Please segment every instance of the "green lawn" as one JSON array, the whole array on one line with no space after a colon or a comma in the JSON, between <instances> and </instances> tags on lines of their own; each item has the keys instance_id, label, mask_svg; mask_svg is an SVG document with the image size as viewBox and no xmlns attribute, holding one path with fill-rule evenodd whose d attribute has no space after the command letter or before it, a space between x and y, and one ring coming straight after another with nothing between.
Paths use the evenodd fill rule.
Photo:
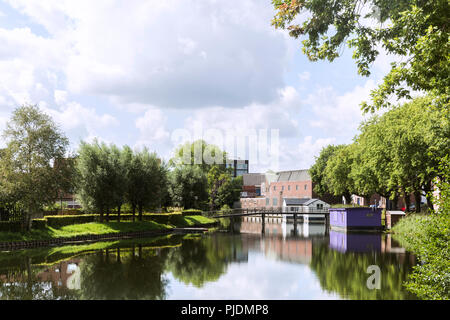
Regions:
<instances>
[{"instance_id":1,"label":"green lawn","mask_svg":"<svg viewBox=\"0 0 450 320\"><path fill-rule=\"evenodd\" d=\"M76 224L65 226L58 228L47 227L41 230L33 230L29 232L22 233L10 232L0 232L0 241L6 242L11 241L44 240L56 238L66 238L85 235L99 235L115 233L132 232L155 230L168 230L177 227L190 227L205 224L214 223L216 220L200 216L180 216L175 225L160 224L152 221L132 222L109 222L99 223L95 222L82 224Z\"/></svg>"}]
</instances>

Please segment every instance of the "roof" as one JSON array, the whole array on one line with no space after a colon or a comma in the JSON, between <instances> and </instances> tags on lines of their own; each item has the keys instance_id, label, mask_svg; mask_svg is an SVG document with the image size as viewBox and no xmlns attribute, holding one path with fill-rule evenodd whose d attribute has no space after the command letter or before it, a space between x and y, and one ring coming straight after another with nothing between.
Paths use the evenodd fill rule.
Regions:
<instances>
[{"instance_id":1,"label":"roof","mask_svg":"<svg viewBox=\"0 0 450 320\"><path fill-rule=\"evenodd\" d=\"M312 198L314 199L309 199L309 201L305 202L304 205L308 206L309 205L319 200L320 199L318 199Z\"/></svg>"},{"instance_id":2,"label":"roof","mask_svg":"<svg viewBox=\"0 0 450 320\"><path fill-rule=\"evenodd\" d=\"M306 198L302 199L298 198L283 198L283 199L287 206L292 205L303 205L307 202L311 200L312 199Z\"/></svg>"},{"instance_id":3,"label":"roof","mask_svg":"<svg viewBox=\"0 0 450 320\"><path fill-rule=\"evenodd\" d=\"M300 170L296 170L277 172L278 177L277 182L296 181L306 181L311 180L311 178L307 169L304 169Z\"/></svg>"},{"instance_id":4,"label":"roof","mask_svg":"<svg viewBox=\"0 0 450 320\"><path fill-rule=\"evenodd\" d=\"M274 172L269 170L269 171L266 172L265 176L267 184L269 184L269 185L273 182L277 181L278 177L277 173Z\"/></svg>"},{"instance_id":5,"label":"roof","mask_svg":"<svg viewBox=\"0 0 450 320\"><path fill-rule=\"evenodd\" d=\"M243 174L243 185L246 186L250 186L261 185L265 180L265 175L260 173L246 173L248 174Z\"/></svg>"}]
</instances>

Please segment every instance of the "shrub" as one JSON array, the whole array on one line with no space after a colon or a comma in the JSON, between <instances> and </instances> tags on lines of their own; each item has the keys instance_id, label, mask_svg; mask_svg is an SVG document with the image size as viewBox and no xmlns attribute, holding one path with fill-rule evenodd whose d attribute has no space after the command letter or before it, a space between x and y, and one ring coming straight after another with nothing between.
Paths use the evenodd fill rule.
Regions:
<instances>
[{"instance_id":1,"label":"shrub","mask_svg":"<svg viewBox=\"0 0 450 320\"><path fill-rule=\"evenodd\" d=\"M47 219L45 218L41 218L43 219L33 219L32 222L32 229L45 229L47 226Z\"/></svg>"},{"instance_id":2,"label":"shrub","mask_svg":"<svg viewBox=\"0 0 450 320\"><path fill-rule=\"evenodd\" d=\"M98 221L99 215L95 214L86 214L82 215L52 216L46 216L45 218L47 221L47 225L51 227L57 228L68 225L75 224L80 224Z\"/></svg>"},{"instance_id":3,"label":"shrub","mask_svg":"<svg viewBox=\"0 0 450 320\"><path fill-rule=\"evenodd\" d=\"M20 221L1 221L0 224L0 233L1 231L8 232L20 232L22 228L22 225Z\"/></svg>"},{"instance_id":4,"label":"shrub","mask_svg":"<svg viewBox=\"0 0 450 320\"><path fill-rule=\"evenodd\" d=\"M202 210L194 209L186 209L188 210L183 210L182 213L183 216L187 216L202 215Z\"/></svg>"}]
</instances>

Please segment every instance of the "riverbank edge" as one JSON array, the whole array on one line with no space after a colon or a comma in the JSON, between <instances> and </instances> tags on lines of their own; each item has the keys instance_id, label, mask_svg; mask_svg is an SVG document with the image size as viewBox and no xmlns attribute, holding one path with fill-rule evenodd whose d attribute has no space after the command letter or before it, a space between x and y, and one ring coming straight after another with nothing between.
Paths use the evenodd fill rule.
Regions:
<instances>
[{"instance_id":1,"label":"riverbank edge","mask_svg":"<svg viewBox=\"0 0 450 320\"><path fill-rule=\"evenodd\" d=\"M406 289L423 299L432 300L445 300L449 299L448 292L443 294L444 289L439 286L447 286L439 281L434 281L434 285L430 285L429 281L424 281L424 279L439 276L442 270L441 260L448 258L448 251L435 250L438 248L435 238L433 241L436 230L436 225L430 226L430 215L412 214L399 221L399 223L392 228L392 234L393 238L409 251L417 256L421 263L415 266L413 272L405 284Z\"/></svg>"},{"instance_id":2,"label":"riverbank edge","mask_svg":"<svg viewBox=\"0 0 450 320\"><path fill-rule=\"evenodd\" d=\"M0 242L0 251L7 251L25 249L36 248L50 246L59 246L91 243L99 241L140 238L148 237L171 234L203 233L217 226L220 222L215 222L213 223L203 224L187 227L176 227L164 229L159 229L144 231L128 232L124 232L104 234L98 234L82 235L70 237L63 237L41 240L38 239L34 240L20 241Z\"/></svg>"}]
</instances>

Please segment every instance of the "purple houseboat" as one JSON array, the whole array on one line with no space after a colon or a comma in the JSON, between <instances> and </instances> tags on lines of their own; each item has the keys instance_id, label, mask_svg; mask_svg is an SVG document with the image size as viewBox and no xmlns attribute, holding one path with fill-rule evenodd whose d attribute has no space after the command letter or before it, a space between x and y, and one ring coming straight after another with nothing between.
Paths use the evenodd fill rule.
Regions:
<instances>
[{"instance_id":1,"label":"purple houseboat","mask_svg":"<svg viewBox=\"0 0 450 320\"><path fill-rule=\"evenodd\" d=\"M330 230L329 235L330 236L329 241L330 248L343 253L348 252L380 252L381 250L382 237L381 233L350 233L333 230Z\"/></svg>"},{"instance_id":2,"label":"purple houseboat","mask_svg":"<svg viewBox=\"0 0 450 320\"><path fill-rule=\"evenodd\" d=\"M381 218L382 210L381 208L359 207L352 207L348 208L330 208L329 213L330 225L332 229L351 230L378 230L382 229Z\"/></svg>"}]
</instances>

